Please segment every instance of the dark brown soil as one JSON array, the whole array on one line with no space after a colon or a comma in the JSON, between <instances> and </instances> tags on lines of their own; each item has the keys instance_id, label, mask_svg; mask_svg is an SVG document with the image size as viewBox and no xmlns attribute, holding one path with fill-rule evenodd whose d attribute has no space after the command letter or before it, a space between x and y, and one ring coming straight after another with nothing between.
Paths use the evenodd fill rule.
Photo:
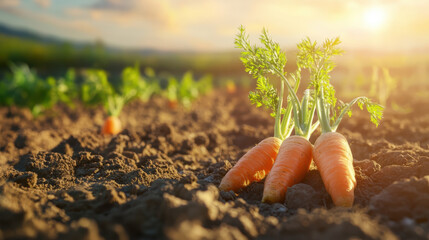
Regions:
<instances>
[{"instance_id":1,"label":"dark brown soil","mask_svg":"<svg viewBox=\"0 0 429 240\"><path fill-rule=\"evenodd\" d=\"M250 105L244 91L232 96L218 91L196 102L191 110L169 110L163 99L154 99L147 103L135 102L126 107L121 115L125 130L115 137L104 137L98 133L105 117L102 109L91 109L59 107L34 121L27 110L0 108L0 239L256 239L429 239L429 111L421 107L429 104L429 100L412 97L402 98L413 108L411 112L397 112L387 109L381 126L377 128L370 123L367 115L358 111L353 117L344 120L339 130L349 141L355 160L354 164L358 183L355 193L355 206L350 209L334 207L316 168L312 167L303 182L289 189L285 204L261 204L263 183L255 183L238 193L219 191L217 187L224 175L246 151L263 139L272 135L273 119L265 112ZM313 144L320 132L310 138Z\"/></svg>"}]
</instances>

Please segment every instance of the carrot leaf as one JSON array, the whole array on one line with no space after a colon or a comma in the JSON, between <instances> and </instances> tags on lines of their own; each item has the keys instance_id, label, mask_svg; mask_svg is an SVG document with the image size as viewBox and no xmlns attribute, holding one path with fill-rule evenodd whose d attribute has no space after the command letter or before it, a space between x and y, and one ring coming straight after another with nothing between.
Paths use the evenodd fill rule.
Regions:
<instances>
[{"instance_id":1,"label":"carrot leaf","mask_svg":"<svg viewBox=\"0 0 429 240\"><path fill-rule=\"evenodd\" d=\"M256 107L260 107L263 106L267 109L272 110L271 116L275 117L279 102L279 98L278 94L276 90L266 77L262 76L259 76L257 80L257 84L256 89L255 91L250 91L249 94L249 98L252 104L256 105ZM284 108L283 111L284 113Z\"/></svg>"},{"instance_id":2,"label":"carrot leaf","mask_svg":"<svg viewBox=\"0 0 429 240\"><path fill-rule=\"evenodd\" d=\"M249 93L249 98L252 104L254 104L258 107L264 106L266 108L272 111L271 116L275 117L274 136L283 139L290 135L289 126L291 117L292 107L287 111L282 107L284 91L284 84L286 83L287 87L294 97L291 103L298 105L300 104L290 84L286 78L284 69L287 60L285 54L281 50L279 44L271 40L266 29L263 30L260 36L260 41L264 47L259 47L255 45L251 45L247 34L243 26L240 26L234 42L236 47L242 49L241 56L241 60L245 68L245 71L252 75L253 78L257 79L257 83L256 90ZM278 92L266 76L270 74L280 78L280 89Z\"/></svg>"},{"instance_id":3,"label":"carrot leaf","mask_svg":"<svg viewBox=\"0 0 429 240\"><path fill-rule=\"evenodd\" d=\"M378 126L383 116L383 111L384 107L376 103L372 102L369 98L365 97L358 97L346 104L342 104L341 108L338 109L340 109L340 113L336 119L332 119L334 120L334 124L332 125L332 129L335 131L342 119L345 114L349 114L347 115L351 118L352 114L351 108L356 102L361 110L365 107L367 111L370 115L370 118L371 122Z\"/></svg>"},{"instance_id":4,"label":"carrot leaf","mask_svg":"<svg viewBox=\"0 0 429 240\"><path fill-rule=\"evenodd\" d=\"M285 55L281 51L279 44L274 42L269 38L267 30L264 29L261 35L260 40L264 44L265 48L254 46L250 44L248 37L243 26L239 26L239 32L235 39L235 46L244 50L241 53L241 60L245 67L245 71L252 75L256 79L268 73L276 74L276 70L283 72L286 63L286 59Z\"/></svg>"},{"instance_id":5,"label":"carrot leaf","mask_svg":"<svg viewBox=\"0 0 429 240\"><path fill-rule=\"evenodd\" d=\"M308 69L310 73L310 86L314 87L317 106L317 113L323 132L337 131L336 130L344 115L347 114L351 116L351 108L356 102L360 109L366 108L366 109L370 115L371 120L377 127L382 117L383 108L381 105L374 103L366 97L359 97L346 104L336 98L334 88L330 82L330 72L334 69L335 65L332 59L333 56L340 55L344 52L337 46L342 42L338 38L328 39L323 42L321 46L317 45L316 41L312 42L309 38L304 39L298 46L299 52L297 57L298 67L301 68Z\"/></svg>"},{"instance_id":6,"label":"carrot leaf","mask_svg":"<svg viewBox=\"0 0 429 240\"><path fill-rule=\"evenodd\" d=\"M159 86L156 81L149 82L147 78L146 80L140 73L140 70L137 64L133 67L128 67L123 70L121 76L122 84L120 89L122 94L131 100L133 98L137 98L145 102L147 102L153 94L159 91ZM146 68L145 72L146 72L147 76L152 78L155 76L154 71L150 68Z\"/></svg>"},{"instance_id":7,"label":"carrot leaf","mask_svg":"<svg viewBox=\"0 0 429 240\"><path fill-rule=\"evenodd\" d=\"M301 68L312 66L322 58L320 50L316 49L314 44L307 38L302 44L297 46L302 50L298 56L298 70L294 73L287 75L284 69L287 61L285 53L281 51L280 45L272 40L269 35L267 30L263 29L259 39L262 44L261 47L251 45L244 29L241 25L239 31L235 39L235 46L244 50L241 53L241 60L245 67L245 71L252 75L257 81L256 90L249 93L250 102L258 107L263 106L272 111L271 116L275 117L274 134L277 138L284 139L291 134L291 130L295 129L295 134L308 138L318 125L313 125L313 118L316 107L316 98L310 95L310 91L307 91L301 102L296 94L301 80ZM276 89L269 80L268 76L274 76L280 79L280 88ZM287 90L287 106L285 110L282 106L285 91L284 87L286 84ZM321 76L328 76L321 68L317 68L317 74ZM327 47L337 44L335 43L327 43ZM336 48L332 48L331 52L336 52Z\"/></svg>"}]
</instances>

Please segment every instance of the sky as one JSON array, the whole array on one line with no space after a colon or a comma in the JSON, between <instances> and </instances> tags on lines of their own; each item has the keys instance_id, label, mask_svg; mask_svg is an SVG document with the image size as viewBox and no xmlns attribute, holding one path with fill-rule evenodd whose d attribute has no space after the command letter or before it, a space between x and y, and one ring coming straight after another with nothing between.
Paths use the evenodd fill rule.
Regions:
<instances>
[{"instance_id":1,"label":"sky","mask_svg":"<svg viewBox=\"0 0 429 240\"><path fill-rule=\"evenodd\" d=\"M0 23L14 28L29 30L46 35L58 37L71 41L84 41L93 42L98 39L110 46L129 49L146 48L167 51L226 51L234 49L233 40L239 26L243 25L250 35L250 39L256 43L257 38L263 27L267 28L273 39L285 47L292 47L305 37L320 41L325 39L340 36L344 49L361 49L370 50L403 51L423 49L429 49L429 0L263 0L102 0L0 0Z\"/></svg>"}]
</instances>

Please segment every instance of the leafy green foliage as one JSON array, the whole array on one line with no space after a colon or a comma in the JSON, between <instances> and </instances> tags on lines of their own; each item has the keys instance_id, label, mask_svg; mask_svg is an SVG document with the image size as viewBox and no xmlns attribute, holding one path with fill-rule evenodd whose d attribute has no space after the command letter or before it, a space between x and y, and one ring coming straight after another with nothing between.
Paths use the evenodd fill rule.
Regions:
<instances>
[{"instance_id":1,"label":"leafy green foliage","mask_svg":"<svg viewBox=\"0 0 429 240\"><path fill-rule=\"evenodd\" d=\"M192 101L197 98L199 93L197 87L194 83L194 81L193 76L191 72L186 72L183 76L181 81L180 86L178 89L178 95L181 102L185 107L189 108Z\"/></svg>"},{"instance_id":2,"label":"leafy green foliage","mask_svg":"<svg viewBox=\"0 0 429 240\"><path fill-rule=\"evenodd\" d=\"M385 106L387 105L387 101L392 93L397 87L397 80L391 76L390 71L386 68L381 68L381 78L379 75L379 68L374 66L372 75L370 91L369 90L369 95L376 97L377 97L381 105Z\"/></svg>"},{"instance_id":3,"label":"leafy green foliage","mask_svg":"<svg viewBox=\"0 0 429 240\"><path fill-rule=\"evenodd\" d=\"M5 81L0 81L0 106L11 106L13 103L13 99L10 93L11 92L10 89L9 90L11 84L7 82L9 80L3 80Z\"/></svg>"},{"instance_id":4,"label":"leafy green foliage","mask_svg":"<svg viewBox=\"0 0 429 240\"><path fill-rule=\"evenodd\" d=\"M281 50L279 44L271 40L266 29L263 29L260 39L265 48L255 46L251 46L250 42L243 26L239 26L239 32L236 36L235 41L235 46L242 49L241 56L241 60L245 67L245 71L252 75L253 77L257 79L261 76L266 75L267 73L276 74L278 70L280 73L284 74L284 68L287 60L285 54Z\"/></svg>"},{"instance_id":5,"label":"leafy green foliage","mask_svg":"<svg viewBox=\"0 0 429 240\"><path fill-rule=\"evenodd\" d=\"M1 87L0 96L1 97L0 104L9 106L14 105L21 107L29 108L33 116L38 116L44 111L52 107L57 102L56 85L56 80L53 78L49 78L45 80L41 78L32 70L26 65L11 65L11 73L4 80L0 86Z\"/></svg>"},{"instance_id":6,"label":"leafy green foliage","mask_svg":"<svg viewBox=\"0 0 429 240\"><path fill-rule=\"evenodd\" d=\"M369 99L365 97L362 97L358 99L357 103L360 109L363 110L364 105L365 106L368 113L370 113L370 116L371 122L378 126L383 116L383 109L385 108L380 105L375 103L374 103Z\"/></svg>"},{"instance_id":7,"label":"leafy green foliage","mask_svg":"<svg viewBox=\"0 0 429 240\"><path fill-rule=\"evenodd\" d=\"M84 73L84 80L81 86L81 99L83 103L87 106L92 106L103 105L109 116L118 116L122 109L126 101L125 101L124 97L117 93L108 80L107 74L104 70L96 69L87 69ZM133 95L136 94L135 90Z\"/></svg>"},{"instance_id":8,"label":"leafy green foliage","mask_svg":"<svg viewBox=\"0 0 429 240\"><path fill-rule=\"evenodd\" d=\"M268 109L272 111L271 116L275 117L279 102L278 100L279 98L276 90L266 77L260 75L257 81L256 91L250 91L249 94L249 98L252 104L256 105L256 107L260 107L263 106Z\"/></svg>"},{"instance_id":9,"label":"leafy green foliage","mask_svg":"<svg viewBox=\"0 0 429 240\"><path fill-rule=\"evenodd\" d=\"M308 69L310 73L310 83L316 90L318 95L323 88L323 93L326 105L327 104L331 106L336 106L336 100L334 87L330 83L330 72L334 69L335 65L332 59L333 56L340 55L344 52L337 46L341 43L340 38L331 39L327 39L323 42L322 46L318 46L316 41L312 42L307 36L301 43L297 45L299 51L297 57L297 64L299 69Z\"/></svg>"},{"instance_id":10,"label":"leafy green foliage","mask_svg":"<svg viewBox=\"0 0 429 240\"><path fill-rule=\"evenodd\" d=\"M69 107L74 107L74 102L73 102L78 96L78 88L76 84L76 73L74 69L69 69L66 73L64 77L61 77L57 80L56 91L58 97L58 101L66 103Z\"/></svg>"},{"instance_id":11,"label":"leafy green foliage","mask_svg":"<svg viewBox=\"0 0 429 240\"><path fill-rule=\"evenodd\" d=\"M235 39L235 46L242 49L241 56L241 60L245 67L245 71L252 75L257 81L256 90L249 93L250 102L258 107L263 106L272 111L271 116L275 117L274 136L283 139L289 136L295 126L295 134L308 138L317 127L319 123L313 124L313 119L316 106L316 98L311 96L310 91L306 91L302 101L301 102L296 94L301 80L301 68L311 66L318 59L314 56L319 53L312 42L308 39L302 43L301 49L301 54L298 60L298 69L288 77L284 70L287 61L286 56L281 50L279 44L271 40L266 29L263 30L260 36L261 47L251 45L247 35L242 25ZM280 90L278 91L268 79L268 76L275 76L280 79ZM286 85L288 91L287 104L286 110L282 105L285 92L284 85ZM323 75L323 70L318 69L318 74ZM292 116L293 111L293 121L291 121ZM330 44L325 45L328 48Z\"/></svg>"},{"instance_id":12,"label":"leafy green foliage","mask_svg":"<svg viewBox=\"0 0 429 240\"><path fill-rule=\"evenodd\" d=\"M370 118L371 122L378 126L383 116L383 113L384 107L376 103L372 102L369 98L365 97L358 97L346 104L342 102L339 103L342 103L338 106L337 111L334 111L333 116L331 119L332 127L335 130L338 126L343 116L346 114L351 118L352 114L351 108L356 102L361 110L365 107L367 111L370 115ZM339 114L337 118L337 116L338 112Z\"/></svg>"},{"instance_id":13,"label":"leafy green foliage","mask_svg":"<svg viewBox=\"0 0 429 240\"><path fill-rule=\"evenodd\" d=\"M158 83L155 81L150 82L143 78L140 73L139 66L135 65L134 67L128 67L124 69L121 76L122 78L122 86L121 91L123 96L132 96L141 100L145 102L149 100L149 99L154 93L158 92L160 88ZM153 70L149 68L146 68L146 75L151 78L155 78L155 74Z\"/></svg>"},{"instance_id":14,"label":"leafy green foliage","mask_svg":"<svg viewBox=\"0 0 429 240\"><path fill-rule=\"evenodd\" d=\"M118 116L122 110L123 106L130 101L137 98L146 102L154 92L158 91L159 85L155 82L148 83L141 75L138 65L137 66L125 68L122 73L120 86L116 90L109 82L105 71L97 69L86 70L84 75L85 77L81 87L81 99L85 105L90 106L102 104L106 110L109 116ZM150 76L154 77L154 73L149 73Z\"/></svg>"},{"instance_id":15,"label":"leafy green foliage","mask_svg":"<svg viewBox=\"0 0 429 240\"><path fill-rule=\"evenodd\" d=\"M35 116L41 114L45 110L50 108L58 102L66 103L69 107L73 107L76 99L79 98L85 106L89 107L102 105L110 116L118 116L124 105L134 99L139 99L146 102L153 94L160 92L159 80L155 74L154 70L150 68L145 69L145 76L141 75L138 65L125 68L121 75L121 80L118 84L114 86L109 82L107 72L100 69L87 69L82 72L82 81L80 85L76 85L76 72L72 69L68 70L65 76L59 78L49 77L45 80L37 76L35 72L25 65L19 66L11 65L12 71L4 80L0 81L0 106L10 106L15 105L21 107L28 107ZM208 75L203 76L199 80L195 80L191 72L186 72L179 83L174 77L170 79L166 92L169 99L179 100L185 107L189 107L192 101L198 97L209 92L212 88L212 77Z\"/></svg>"},{"instance_id":16,"label":"leafy green foliage","mask_svg":"<svg viewBox=\"0 0 429 240\"><path fill-rule=\"evenodd\" d=\"M377 127L382 117L383 107L378 104L374 103L366 97L359 97L346 104L341 101L337 101L334 88L330 82L330 72L334 69L335 65L332 59L333 56L340 55L344 52L337 46L341 43L338 37L334 39L328 39L323 42L322 46L318 46L316 42L312 42L309 38L304 39L298 46L299 52L297 57L298 67L309 70L311 86L314 87L315 92L315 96L318 100L319 104L318 106L319 110L318 112L319 118L322 124L322 132L335 131L346 112L351 117L351 108L356 102L361 110L365 106L371 117L371 120Z\"/></svg>"},{"instance_id":17,"label":"leafy green foliage","mask_svg":"<svg viewBox=\"0 0 429 240\"><path fill-rule=\"evenodd\" d=\"M270 82L266 76L268 74L280 75L284 77L285 73L284 70L287 60L285 55L281 50L279 44L271 40L266 29L263 30L260 36L260 40L264 47L252 46L243 26L239 26L239 32L236 36L235 41L235 46L242 49L241 56L241 60L245 67L245 71L252 75L257 81L256 91L251 91L249 94L249 98L252 104L254 104L258 107L263 106L268 109L273 110L271 114L274 118L277 114L277 109L280 102L279 94ZM279 114L284 113L284 109L282 107Z\"/></svg>"},{"instance_id":18,"label":"leafy green foliage","mask_svg":"<svg viewBox=\"0 0 429 240\"><path fill-rule=\"evenodd\" d=\"M103 70L97 69L87 69L83 74L84 79L81 88L81 99L83 103L87 106L94 106L106 103L108 101L108 97L115 93L114 89L109 82L107 77L107 73Z\"/></svg>"},{"instance_id":19,"label":"leafy green foliage","mask_svg":"<svg viewBox=\"0 0 429 240\"><path fill-rule=\"evenodd\" d=\"M208 75L204 76L198 80L195 80L192 73L188 70L182 77L181 81L178 81L175 77L171 76L168 80L168 84L166 90L164 94L168 100L173 101L177 101L181 103L185 108L189 108L192 102L200 96L209 92L212 88L212 77Z\"/></svg>"},{"instance_id":20,"label":"leafy green foliage","mask_svg":"<svg viewBox=\"0 0 429 240\"><path fill-rule=\"evenodd\" d=\"M196 83L199 94L199 95L203 95L207 94L212 91L213 87L213 77L210 75L205 75L199 79Z\"/></svg>"},{"instance_id":21,"label":"leafy green foliage","mask_svg":"<svg viewBox=\"0 0 429 240\"><path fill-rule=\"evenodd\" d=\"M171 76L168 80L168 84L165 92L165 96L166 96L168 100L172 101L176 101L178 100L178 96L179 82L176 78Z\"/></svg>"}]
</instances>

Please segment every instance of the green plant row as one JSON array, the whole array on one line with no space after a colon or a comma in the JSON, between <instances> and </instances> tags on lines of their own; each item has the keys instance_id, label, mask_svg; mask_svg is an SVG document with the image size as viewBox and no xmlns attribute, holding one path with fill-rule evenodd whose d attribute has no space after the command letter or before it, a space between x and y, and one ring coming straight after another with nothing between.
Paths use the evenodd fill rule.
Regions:
<instances>
[{"instance_id":1,"label":"green plant row","mask_svg":"<svg viewBox=\"0 0 429 240\"><path fill-rule=\"evenodd\" d=\"M207 75L197 80L193 76L191 72L186 72L180 80L174 77L169 77L167 85L164 90L160 86L160 80L156 75L153 69L149 68L145 68L145 73L141 74L139 66L127 67L123 70L118 84L112 84L113 81L109 81L109 75L106 71L99 69L86 69L78 73L73 69L69 69L62 77L56 78L52 77L42 78L32 69L25 65L19 65L11 64L10 70L0 82L0 106L16 106L22 108L28 108L35 118L58 103L63 103L73 108L76 101L81 101L83 105L88 107L97 106L103 106L109 116L118 116L124 105L133 100L138 99L144 102L148 101L152 95L159 95L165 97L170 101L182 105L186 108L190 107L192 102L200 96L209 92L212 88L212 80L211 76Z\"/></svg>"}]
</instances>

